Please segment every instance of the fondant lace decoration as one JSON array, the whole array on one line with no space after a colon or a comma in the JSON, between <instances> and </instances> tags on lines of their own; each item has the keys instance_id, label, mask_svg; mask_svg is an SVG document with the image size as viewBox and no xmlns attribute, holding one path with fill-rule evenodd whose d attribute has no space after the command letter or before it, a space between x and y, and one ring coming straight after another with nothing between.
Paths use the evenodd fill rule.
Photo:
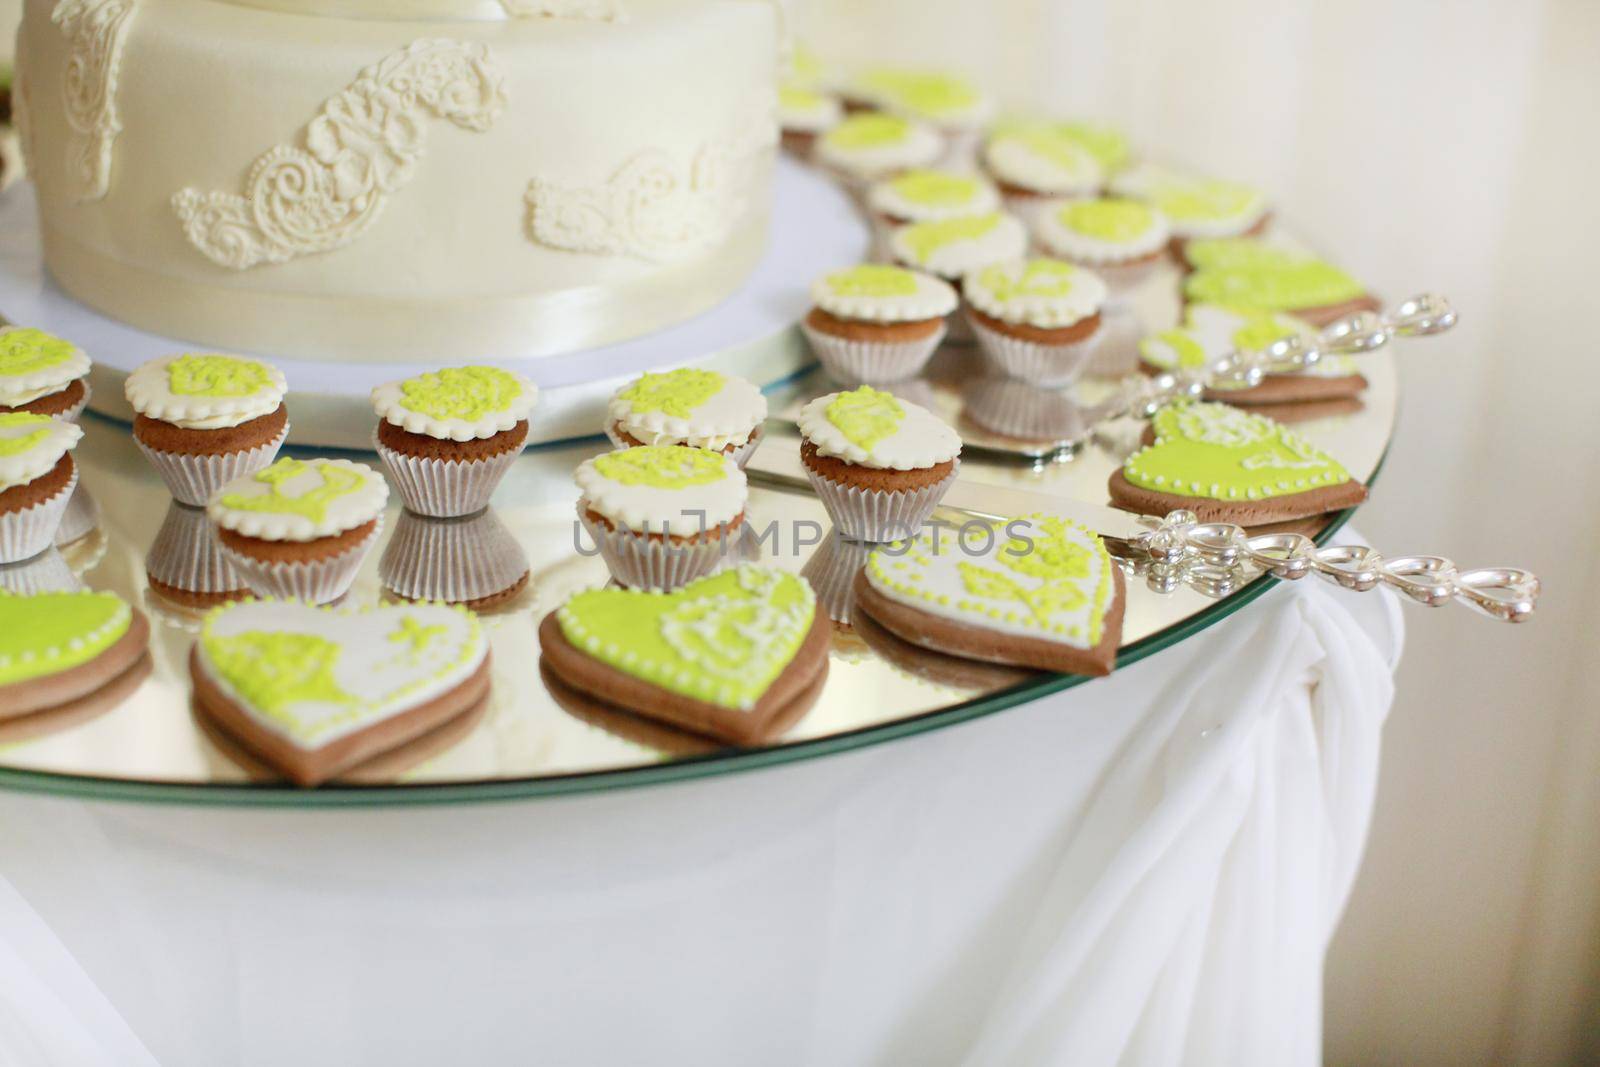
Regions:
<instances>
[{"instance_id":1,"label":"fondant lace decoration","mask_svg":"<svg viewBox=\"0 0 1600 1067\"><path fill-rule=\"evenodd\" d=\"M74 135L67 141L67 174L73 196L82 203L103 198L109 191L115 141L122 128L116 104L116 96L123 45L135 0L59 0L50 17L67 38L66 63L63 78L63 104L65 118Z\"/></svg>"},{"instance_id":2,"label":"fondant lace decoration","mask_svg":"<svg viewBox=\"0 0 1600 1067\"><path fill-rule=\"evenodd\" d=\"M533 178L526 195L530 236L539 243L564 250L606 255L625 255L653 261L687 258L720 243L743 213L750 197L760 159L776 142L776 128L769 111L742 121L732 136L705 144L686 161L662 149L646 149L628 160L606 181L592 185L573 185L542 177Z\"/></svg>"},{"instance_id":3,"label":"fondant lace decoration","mask_svg":"<svg viewBox=\"0 0 1600 1067\"><path fill-rule=\"evenodd\" d=\"M560 18L583 19L598 21L627 21L627 14L620 0L500 0L508 14L514 18Z\"/></svg>"},{"instance_id":4,"label":"fondant lace decoration","mask_svg":"<svg viewBox=\"0 0 1600 1067\"><path fill-rule=\"evenodd\" d=\"M191 243L215 263L238 270L324 252L349 244L376 220L389 196L409 183L422 154L425 117L432 116L479 133L491 127L506 103L503 75L485 46L438 39L420 40L363 71L350 86L327 102L305 129L302 146L278 145L258 158L246 180L244 195L185 188L173 197L173 206Z\"/></svg>"}]
</instances>

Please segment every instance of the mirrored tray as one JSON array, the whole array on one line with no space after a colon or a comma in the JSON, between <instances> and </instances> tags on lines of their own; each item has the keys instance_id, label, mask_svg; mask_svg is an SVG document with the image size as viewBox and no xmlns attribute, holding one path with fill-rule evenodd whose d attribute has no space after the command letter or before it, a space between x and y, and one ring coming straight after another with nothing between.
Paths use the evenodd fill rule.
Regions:
<instances>
[{"instance_id":1,"label":"mirrored tray","mask_svg":"<svg viewBox=\"0 0 1600 1067\"><path fill-rule=\"evenodd\" d=\"M501 485L491 516L476 518L526 556L530 579L522 593L488 612L494 659L493 695L486 711L364 768L342 783L306 791L279 784L202 727L190 710L187 659L200 615L171 604L147 588L145 558L172 505L165 491L119 423L86 415L86 435L76 454L100 515L100 528L40 564L34 576L62 582L68 570L89 587L117 591L149 613L153 674L120 704L87 718L53 722L36 717L0 723L0 786L117 799L305 805L420 803L542 795L672 780L770 765L871 744L988 714L1086 681L1079 677L1020 673L921 652L865 627L835 629L826 687L810 711L762 747L740 750L572 699L559 703L540 678L535 632L540 619L574 590L606 581L603 562L576 550L572 471L582 459L608 446L598 437L581 444L529 449ZM1132 518L1105 506L1107 476L1138 440L1141 423L1124 420L1099 427L1080 448L1029 453L973 442L945 505L946 518L1053 510L1120 537L1135 529ZM859 565L828 531L828 517L803 481L794 428L775 416L751 465L751 524L778 534L746 549L812 578L828 601L829 581ZM1370 386L1358 413L1300 423L1297 428L1370 484L1383 462L1397 407L1392 357L1384 351L1363 359ZM1263 578L1218 601L1186 589L1162 596L1130 580L1121 668L1238 610L1272 584ZM952 348L940 356L937 379L920 383L940 410L957 419L963 383L981 379L976 351ZM379 545L369 557L347 603L362 605L382 600L385 550L404 522L418 536L417 521L390 509ZM829 385L816 375L791 383L771 399L777 415ZM0 575L12 587L32 579L14 568ZM437 523L433 536L467 536ZM1349 517L1333 515L1322 540ZM404 584L407 576L388 573L391 584Z\"/></svg>"}]
</instances>

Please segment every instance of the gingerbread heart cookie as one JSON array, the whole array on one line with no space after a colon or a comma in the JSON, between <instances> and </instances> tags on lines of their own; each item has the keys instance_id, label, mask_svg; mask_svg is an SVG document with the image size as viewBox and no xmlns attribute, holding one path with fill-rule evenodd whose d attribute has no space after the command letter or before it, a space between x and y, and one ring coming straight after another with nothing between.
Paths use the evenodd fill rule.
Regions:
<instances>
[{"instance_id":1,"label":"gingerbread heart cookie","mask_svg":"<svg viewBox=\"0 0 1600 1067\"><path fill-rule=\"evenodd\" d=\"M143 615L113 593L81 592L45 592L23 595L0 592L0 720L73 708L105 691L127 692L127 683L149 671L147 651L149 628Z\"/></svg>"},{"instance_id":2,"label":"gingerbread heart cookie","mask_svg":"<svg viewBox=\"0 0 1600 1067\"><path fill-rule=\"evenodd\" d=\"M969 524L957 532L937 528L873 551L856 582L856 608L900 639L934 651L981 661L1096 676L1111 673L1120 641L1125 589L1121 572L1094 531L1056 515L1035 514L992 524Z\"/></svg>"},{"instance_id":3,"label":"gingerbread heart cookie","mask_svg":"<svg viewBox=\"0 0 1600 1067\"><path fill-rule=\"evenodd\" d=\"M1183 283L1186 301L1289 314L1320 327L1358 310L1377 310L1382 306L1359 281L1330 263L1299 251L1253 238L1242 237L1189 241L1183 253L1193 271Z\"/></svg>"},{"instance_id":4,"label":"gingerbread heart cookie","mask_svg":"<svg viewBox=\"0 0 1600 1067\"><path fill-rule=\"evenodd\" d=\"M567 686L592 694L607 704L737 744L754 744L769 739L771 724L794 715L794 702L814 699L817 681L826 668L830 627L826 615L817 611L815 593L801 577L773 568L746 564L697 580L671 592L610 588L579 592L543 620L539 633L544 665Z\"/></svg>"},{"instance_id":5,"label":"gingerbread heart cookie","mask_svg":"<svg viewBox=\"0 0 1600 1067\"><path fill-rule=\"evenodd\" d=\"M485 702L490 688L490 655L484 631L476 616L465 609L435 604L388 606L359 611L329 609L286 600L255 600L226 605L208 615L190 658L196 708L248 749L298 785L313 786L424 735Z\"/></svg>"},{"instance_id":6,"label":"gingerbread heart cookie","mask_svg":"<svg viewBox=\"0 0 1600 1067\"><path fill-rule=\"evenodd\" d=\"M1249 527L1298 519L1355 506L1366 499L1366 490L1338 461L1286 427L1266 417L1222 404L1183 400L1160 409L1153 418L1146 445L1132 454L1110 478L1109 489L1112 506L1149 515L1163 515L1180 508L1193 510L1203 522L1227 522Z\"/></svg>"}]
</instances>

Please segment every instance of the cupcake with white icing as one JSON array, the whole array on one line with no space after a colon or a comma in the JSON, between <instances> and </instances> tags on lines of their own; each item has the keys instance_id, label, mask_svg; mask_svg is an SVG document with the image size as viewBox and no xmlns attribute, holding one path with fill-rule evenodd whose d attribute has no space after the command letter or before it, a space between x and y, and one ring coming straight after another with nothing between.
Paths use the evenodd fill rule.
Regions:
<instances>
[{"instance_id":1,"label":"cupcake with white icing","mask_svg":"<svg viewBox=\"0 0 1600 1067\"><path fill-rule=\"evenodd\" d=\"M818 137L841 122L844 115L843 105L837 98L816 89L792 84L779 86L777 116L784 148L802 159L810 158Z\"/></svg>"},{"instance_id":2,"label":"cupcake with white icing","mask_svg":"<svg viewBox=\"0 0 1600 1067\"><path fill-rule=\"evenodd\" d=\"M607 436L619 449L647 445L695 447L725 454L742 469L759 445L767 412L767 400L754 384L742 378L707 369L683 368L674 371L644 374L616 392L608 402Z\"/></svg>"},{"instance_id":3,"label":"cupcake with white icing","mask_svg":"<svg viewBox=\"0 0 1600 1067\"><path fill-rule=\"evenodd\" d=\"M737 551L747 503L747 483L743 470L726 454L692 447L650 445L613 451L583 462L574 476L581 493L577 514L617 582L631 588L673 589L710 573Z\"/></svg>"},{"instance_id":4,"label":"cupcake with white icing","mask_svg":"<svg viewBox=\"0 0 1600 1067\"><path fill-rule=\"evenodd\" d=\"M285 406L286 380L279 370L260 360L217 354L187 354L157 359L141 365L124 382L125 395L136 414L132 436L179 503L203 507L220 486L272 464L289 430Z\"/></svg>"},{"instance_id":5,"label":"cupcake with white icing","mask_svg":"<svg viewBox=\"0 0 1600 1067\"><path fill-rule=\"evenodd\" d=\"M853 188L862 190L871 183L907 170L931 165L943 154L944 142L936 130L922 123L899 116L875 112L863 112L849 116L817 138L814 154L816 160Z\"/></svg>"},{"instance_id":6,"label":"cupcake with white icing","mask_svg":"<svg viewBox=\"0 0 1600 1067\"><path fill-rule=\"evenodd\" d=\"M529 417L538 400L538 388L520 374L493 367L471 366L442 369L376 387L370 397L379 420L373 445L390 474L407 511L431 517L457 517L475 513L487 507L497 485L521 453L529 434Z\"/></svg>"},{"instance_id":7,"label":"cupcake with white icing","mask_svg":"<svg viewBox=\"0 0 1600 1067\"><path fill-rule=\"evenodd\" d=\"M1265 232L1270 220L1270 203L1262 191L1247 184L1204 177L1152 164L1144 164L1118 176L1112 184L1118 194L1147 200L1166 217L1171 233L1170 248L1180 263L1185 266L1184 245L1192 240L1254 236Z\"/></svg>"},{"instance_id":8,"label":"cupcake with white icing","mask_svg":"<svg viewBox=\"0 0 1600 1067\"><path fill-rule=\"evenodd\" d=\"M801 460L808 477L842 537L882 543L916 534L958 475L961 440L953 428L926 409L867 385L853 390L828 394L806 404L797 419L801 435Z\"/></svg>"},{"instance_id":9,"label":"cupcake with white icing","mask_svg":"<svg viewBox=\"0 0 1600 1067\"><path fill-rule=\"evenodd\" d=\"M1035 233L1043 250L1053 257L1093 270L1106 284L1114 301L1126 300L1133 290L1164 257L1171 236L1165 218L1156 208L1144 202L1118 197L1061 201L1040 212Z\"/></svg>"},{"instance_id":10,"label":"cupcake with white icing","mask_svg":"<svg viewBox=\"0 0 1600 1067\"><path fill-rule=\"evenodd\" d=\"M966 277L967 317L989 362L1000 373L1040 385L1066 385L1078 378L1094 351L1101 323L1101 309L1107 297L1106 286L1095 273L1060 260L1038 258L993 265Z\"/></svg>"},{"instance_id":11,"label":"cupcake with white icing","mask_svg":"<svg viewBox=\"0 0 1600 1067\"><path fill-rule=\"evenodd\" d=\"M813 308L802 323L803 331L829 376L843 384L886 383L912 378L921 371L946 334L946 318L958 307L959 299L953 287L933 275L894 266L868 264L832 272L818 280L812 287Z\"/></svg>"},{"instance_id":12,"label":"cupcake with white icing","mask_svg":"<svg viewBox=\"0 0 1600 1067\"><path fill-rule=\"evenodd\" d=\"M868 205L878 221L892 227L920 222L945 220L963 216L990 214L1000 209L1000 197L993 184L980 175L946 169L918 168L873 184L868 193Z\"/></svg>"},{"instance_id":13,"label":"cupcake with white icing","mask_svg":"<svg viewBox=\"0 0 1600 1067\"><path fill-rule=\"evenodd\" d=\"M0 413L23 411L75 422L89 399L87 376L91 368L90 360L79 348L70 342L38 329L0 326Z\"/></svg>"},{"instance_id":14,"label":"cupcake with white icing","mask_svg":"<svg viewBox=\"0 0 1600 1067\"><path fill-rule=\"evenodd\" d=\"M1003 127L990 136L983 149L983 166L998 185L1009 210L1028 216L1035 214L1041 203L1056 198L1097 196L1105 184L1105 172L1095 154L1051 125L1024 123Z\"/></svg>"},{"instance_id":15,"label":"cupcake with white icing","mask_svg":"<svg viewBox=\"0 0 1600 1067\"><path fill-rule=\"evenodd\" d=\"M389 490L381 474L369 466L341 459L299 460L285 457L262 469L237 478L220 488L207 506L207 515L216 528L221 550L256 596L297 599L316 604L337 600L347 592L361 564L380 534Z\"/></svg>"},{"instance_id":16,"label":"cupcake with white icing","mask_svg":"<svg viewBox=\"0 0 1600 1067\"><path fill-rule=\"evenodd\" d=\"M82 429L68 421L28 412L0 413L0 564L9 564L32 558L53 547L54 536L80 475L70 453L82 436Z\"/></svg>"}]
</instances>

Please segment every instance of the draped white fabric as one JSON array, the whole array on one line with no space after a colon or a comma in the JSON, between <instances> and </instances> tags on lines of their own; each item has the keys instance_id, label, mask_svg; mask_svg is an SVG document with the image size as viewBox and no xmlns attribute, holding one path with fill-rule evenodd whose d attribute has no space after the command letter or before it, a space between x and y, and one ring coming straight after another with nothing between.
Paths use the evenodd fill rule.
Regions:
<instances>
[{"instance_id":1,"label":"draped white fabric","mask_svg":"<svg viewBox=\"0 0 1600 1067\"><path fill-rule=\"evenodd\" d=\"M1280 590L1207 632L1105 680L959 727L788 768L569 799L402 810L320 812L115 805L0 794L0 1064L223 1065L434 1063L954 1064L1311 1065L1320 1061L1321 959L1362 851L1402 626L1388 594L1355 597L1308 583Z\"/></svg>"}]
</instances>

